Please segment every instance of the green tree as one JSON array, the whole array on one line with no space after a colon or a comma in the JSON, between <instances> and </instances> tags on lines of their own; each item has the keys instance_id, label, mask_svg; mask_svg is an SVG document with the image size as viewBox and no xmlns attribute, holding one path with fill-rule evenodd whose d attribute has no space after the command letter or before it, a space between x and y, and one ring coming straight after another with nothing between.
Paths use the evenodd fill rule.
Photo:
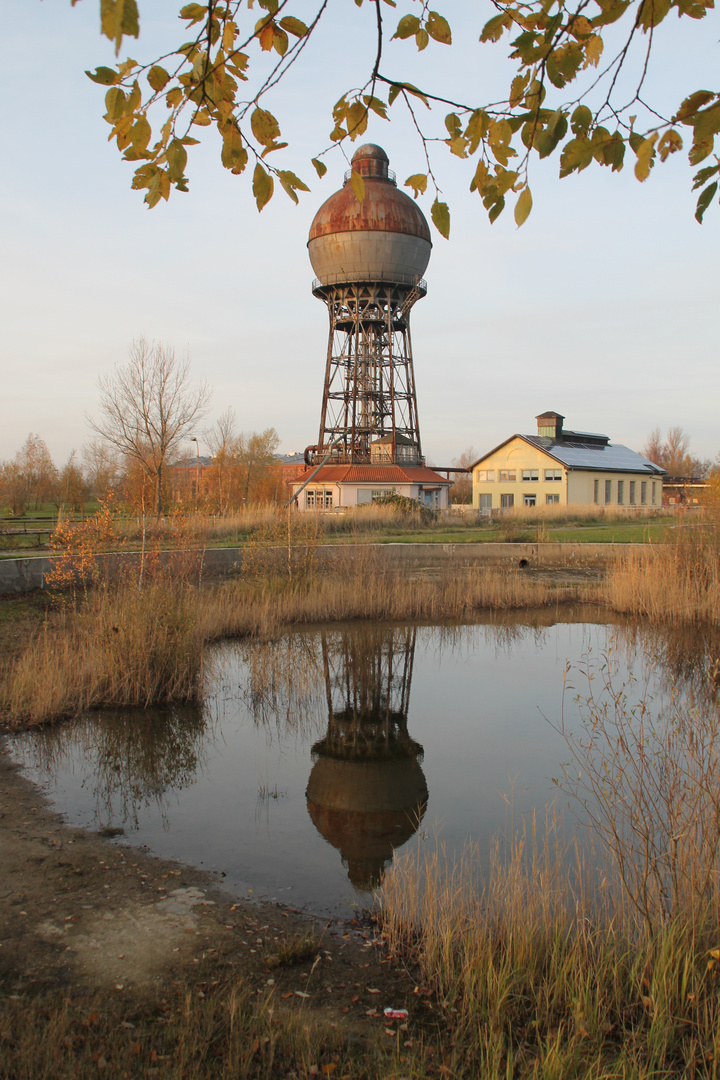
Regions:
<instances>
[{"instance_id":1,"label":"green tree","mask_svg":"<svg viewBox=\"0 0 720 1080\"><path fill-rule=\"evenodd\" d=\"M141 339L132 343L129 362L123 367L118 366L113 375L99 379L99 419L87 418L91 428L125 460L126 466L138 466L153 484L157 517L162 514L163 480L166 466L175 451L206 412L211 393L206 383L195 387L189 381L189 360L179 361L172 350L161 344Z\"/></svg>"},{"instance_id":2,"label":"green tree","mask_svg":"<svg viewBox=\"0 0 720 1080\"><path fill-rule=\"evenodd\" d=\"M700 191L695 215L699 222L718 192L720 161L714 154L714 138L720 131L720 92L690 87L671 115L662 115L643 96L657 29L672 12L682 19L703 20L715 0L575 0L493 0L494 13L480 33L480 46L507 48L513 66L509 86L499 87L491 100L452 101L385 68L388 39L399 39L427 56L429 83L434 49L453 46L450 22L424 0L406 0L413 10L397 15L394 0L356 0L358 19L372 19L375 42L363 86L347 90L333 106L329 144L310 159L320 177L327 169L322 157L334 146L364 135L371 113L387 120L398 107L408 109L420 140L423 164L405 182L416 194L432 191L431 219L443 236L449 236L450 216L435 179L429 149L441 142L454 157L470 162L470 182L493 222L513 198L515 221L521 226L533 207L528 175L534 158L558 157L561 178L596 164L619 172L630 157L637 179L644 182L657 161L662 162L689 143L689 164L699 166L693 186ZM259 11L250 0L215 0L184 4L179 11L186 39L168 43L164 56L140 62L120 55L126 38L140 36L138 0L100 0L101 30L116 45L117 64L87 74L106 89L104 118L124 159L135 164L133 187L143 191L149 207L169 197L171 190L188 191L188 149L197 144L199 129L213 125L221 138L221 161L234 175L252 171L252 190L259 210L269 202L277 183L295 203L307 184L292 172L270 163L269 157L287 146L279 121L266 105L273 89L283 79L293 78L303 65L294 67L327 11L328 0L323 0L308 24L293 13L300 0L258 0ZM263 52L273 59L271 70L256 61ZM353 185L360 199L364 195L361 176ZM635 89L626 95L624 81L629 74Z\"/></svg>"}]
</instances>

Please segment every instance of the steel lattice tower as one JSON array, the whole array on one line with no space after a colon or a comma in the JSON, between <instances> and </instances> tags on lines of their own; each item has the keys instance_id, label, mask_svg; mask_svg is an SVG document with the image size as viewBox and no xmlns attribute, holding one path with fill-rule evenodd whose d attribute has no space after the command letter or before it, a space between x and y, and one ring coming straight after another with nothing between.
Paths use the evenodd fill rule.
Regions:
<instances>
[{"instance_id":1,"label":"steel lattice tower","mask_svg":"<svg viewBox=\"0 0 720 1080\"><path fill-rule=\"evenodd\" d=\"M385 151L370 143L356 151L344 185L319 210L310 229L309 254L317 276L312 292L327 304L330 325L318 444L309 450L320 457L335 443L334 460L357 464L420 464L422 456L409 321L412 305L427 292L422 276L429 260L431 245L428 224L416 203L397 188ZM352 170L364 178L364 200L358 200L350 180Z\"/></svg>"}]
</instances>

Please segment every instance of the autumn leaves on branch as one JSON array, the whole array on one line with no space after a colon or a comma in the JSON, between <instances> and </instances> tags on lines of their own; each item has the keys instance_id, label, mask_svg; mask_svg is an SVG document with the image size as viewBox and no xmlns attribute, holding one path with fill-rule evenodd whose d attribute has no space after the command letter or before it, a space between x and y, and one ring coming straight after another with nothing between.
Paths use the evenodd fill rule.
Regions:
<instances>
[{"instance_id":1,"label":"autumn leaves on branch","mask_svg":"<svg viewBox=\"0 0 720 1080\"><path fill-rule=\"evenodd\" d=\"M363 136L373 115L387 121L396 102L407 109L419 139L425 166L405 181L417 197L433 188L432 221L443 236L449 236L450 214L435 180L429 146L443 143L455 157L473 162L469 188L479 194L491 221L496 220L512 196L516 223L521 226L533 208L528 175L534 153L542 159L558 152L560 178L585 169L594 162L615 172L623 169L628 148L635 156L634 174L644 182L654 165L684 148L683 134L690 133L689 163L694 167L711 158L694 176L694 188L700 191L695 216L699 222L718 191L720 164L714 154L714 137L720 130L720 93L703 89L691 91L668 118L643 98L655 32L672 10L680 17L701 20L714 0L579 0L574 11L562 0L494 0L495 15L478 31L482 45L506 44L513 73L508 87L500 88L493 103L453 101L451 87L419 87L384 68L388 38L413 43L419 52L454 43L448 20L421 0L408 0L415 10L398 16L392 0L354 0L372 19L374 45L368 56L366 84L346 92L332 107L329 146L309 158L320 177L327 171L322 158L332 147ZM321 20L329 17L330 0L322 0L309 24L292 13L292 0L252 0L210 0L182 5L178 15L192 35L189 41L170 43L166 54L143 64L129 58L87 74L96 82L107 86L105 119L124 159L136 163L132 184L152 208L173 190L188 191L188 149L197 143L198 128L214 125L222 139L221 162L234 174L242 174L253 161L252 192L259 210L269 203L277 182L294 202L308 186L296 173L273 164L268 157L286 147L279 121L263 103L280 80L301 80L302 65L295 66ZM101 29L120 53L125 38L140 36L138 0L101 0ZM348 12L342 15L355 42L364 40ZM634 90L618 104L619 87L630 77ZM362 177L350 177L358 199L363 197ZM321 56L324 65L336 63L343 50ZM271 65L255 63L258 52L271 59Z\"/></svg>"}]
</instances>

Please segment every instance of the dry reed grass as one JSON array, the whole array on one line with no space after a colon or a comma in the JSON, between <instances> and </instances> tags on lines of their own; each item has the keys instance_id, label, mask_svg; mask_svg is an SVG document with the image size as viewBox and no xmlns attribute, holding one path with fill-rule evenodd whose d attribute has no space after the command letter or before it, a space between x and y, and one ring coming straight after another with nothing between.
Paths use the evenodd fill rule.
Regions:
<instances>
[{"instance_id":1,"label":"dry reed grass","mask_svg":"<svg viewBox=\"0 0 720 1080\"><path fill-rule=\"evenodd\" d=\"M567 842L553 811L539 829L534 816L495 847L488 871L483 872L480 848L471 844L452 865L437 842L398 857L385 880L380 900L383 930L394 953L419 964L423 981L440 1000L455 1052L451 1075L585 1077L717 1076L720 1041L720 890L718 883L720 839L720 717L715 706L701 711L674 701L667 715L652 716L647 701L631 707L624 687L613 684L611 659L586 672L588 693L578 701L581 722L575 734L561 726L573 762L559 782L562 793L570 796L588 830L586 843Z\"/></svg>"},{"instance_id":2,"label":"dry reed grass","mask_svg":"<svg viewBox=\"0 0 720 1080\"><path fill-rule=\"evenodd\" d=\"M157 1076L161 1080L269 1080L289 1076L310 1080L310 1076L351 1075L359 1080L385 1075L380 1054L373 1048L348 1047L334 1027L318 1024L305 1014L273 1016L272 996L253 997L236 976L213 980L205 991L175 984L152 998L123 1000L122 995L76 993L68 987L0 998L0 1076L5 1080L79 1080L100 1076L112 1080Z\"/></svg>"},{"instance_id":3,"label":"dry reed grass","mask_svg":"<svg viewBox=\"0 0 720 1080\"><path fill-rule=\"evenodd\" d=\"M643 555L632 551L618 555L615 565L608 575L602 595L603 600L612 610L640 616L653 622L720 623L720 524L711 520L678 531L676 542L657 546Z\"/></svg>"},{"instance_id":4,"label":"dry reed grass","mask_svg":"<svg viewBox=\"0 0 720 1080\"><path fill-rule=\"evenodd\" d=\"M290 577L283 549L272 549L269 566L255 562L253 575L199 588L184 580L174 581L160 568L153 576L145 569L146 581L141 589L135 576L128 575L115 587L104 586L90 591L84 605L49 614L25 648L0 666L0 712L9 726L39 724L101 706L143 705L191 700L198 695L207 644L228 637L255 636L268 639L288 626L363 618L391 620L463 621L482 610L504 610L546 606L577 598L577 588L555 589L527 578L521 572L480 569L464 574L447 574L436 580L412 580L403 570L383 573L377 555L370 550L359 554L341 551L330 566L315 566L312 543L308 541L306 563L294 559Z\"/></svg>"}]
</instances>

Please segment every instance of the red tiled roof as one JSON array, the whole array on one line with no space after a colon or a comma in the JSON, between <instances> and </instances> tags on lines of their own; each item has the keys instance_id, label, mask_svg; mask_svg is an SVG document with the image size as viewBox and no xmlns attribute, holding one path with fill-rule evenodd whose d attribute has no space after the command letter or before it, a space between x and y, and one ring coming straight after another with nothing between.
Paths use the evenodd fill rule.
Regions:
<instances>
[{"instance_id":1,"label":"red tiled roof","mask_svg":"<svg viewBox=\"0 0 720 1080\"><path fill-rule=\"evenodd\" d=\"M313 479L319 483L394 483L448 484L452 483L433 470L423 466L407 467L396 465L324 465ZM291 482L302 484L312 475L313 469L307 469Z\"/></svg>"}]
</instances>

